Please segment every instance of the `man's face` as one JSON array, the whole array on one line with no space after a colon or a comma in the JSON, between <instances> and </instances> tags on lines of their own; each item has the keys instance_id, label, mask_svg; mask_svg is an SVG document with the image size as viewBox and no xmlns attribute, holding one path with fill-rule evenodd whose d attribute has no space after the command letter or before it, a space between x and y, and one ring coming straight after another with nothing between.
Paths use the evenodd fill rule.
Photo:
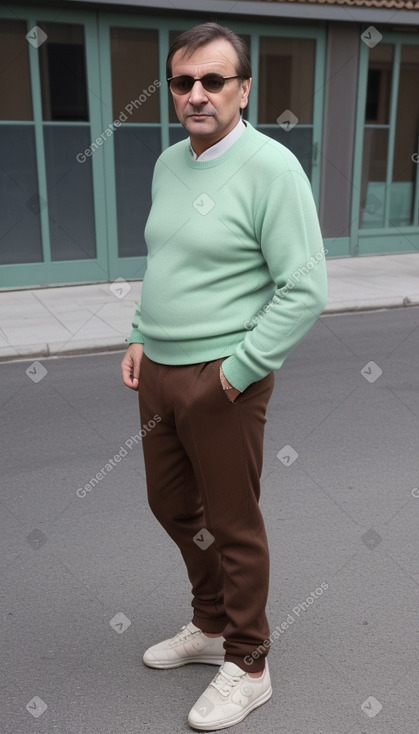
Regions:
<instances>
[{"instance_id":1,"label":"man's face","mask_svg":"<svg viewBox=\"0 0 419 734\"><path fill-rule=\"evenodd\" d=\"M172 93L175 109L179 120L189 133L194 150L199 155L228 134L238 122L240 117L240 110L246 107L252 79L231 79L226 81L221 92L215 93L207 92L198 80L190 91L183 95ZM218 39L199 48L189 57L185 58L185 49L179 49L173 56L171 67L171 76L188 75L197 79L209 73L217 73L225 77L237 75L238 56L231 43L225 39Z\"/></svg>"}]
</instances>

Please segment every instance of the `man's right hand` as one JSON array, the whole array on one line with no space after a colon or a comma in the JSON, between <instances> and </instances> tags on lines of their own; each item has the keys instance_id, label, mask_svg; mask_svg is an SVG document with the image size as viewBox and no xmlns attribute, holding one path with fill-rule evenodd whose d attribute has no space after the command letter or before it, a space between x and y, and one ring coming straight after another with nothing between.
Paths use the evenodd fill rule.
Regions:
<instances>
[{"instance_id":1,"label":"man's right hand","mask_svg":"<svg viewBox=\"0 0 419 734\"><path fill-rule=\"evenodd\" d=\"M129 345L121 364L122 378L124 385L138 392L141 360L144 352L144 345L141 343L133 343Z\"/></svg>"}]
</instances>

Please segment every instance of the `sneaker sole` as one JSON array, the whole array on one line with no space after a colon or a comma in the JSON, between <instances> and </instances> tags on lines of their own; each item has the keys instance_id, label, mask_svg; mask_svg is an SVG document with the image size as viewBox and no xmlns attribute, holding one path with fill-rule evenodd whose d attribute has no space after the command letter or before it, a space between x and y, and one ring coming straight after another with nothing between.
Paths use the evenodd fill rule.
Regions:
<instances>
[{"instance_id":1,"label":"sneaker sole","mask_svg":"<svg viewBox=\"0 0 419 734\"><path fill-rule=\"evenodd\" d=\"M224 663L224 657L214 658L195 657L183 660L175 661L162 662L158 661L147 661L147 662L143 659L144 664L148 667L156 669L169 669L181 667L185 665L193 663L200 664L206 664L220 666Z\"/></svg>"},{"instance_id":2,"label":"sneaker sole","mask_svg":"<svg viewBox=\"0 0 419 734\"><path fill-rule=\"evenodd\" d=\"M239 723L245 719L251 712L268 701L272 695L272 686L270 685L268 689L260 697L254 701L242 712L234 717L232 717L228 720L224 720L221 724L216 722L205 724L206 723L193 724L188 720L189 725L194 729L201 731L212 731L224 729Z\"/></svg>"}]
</instances>

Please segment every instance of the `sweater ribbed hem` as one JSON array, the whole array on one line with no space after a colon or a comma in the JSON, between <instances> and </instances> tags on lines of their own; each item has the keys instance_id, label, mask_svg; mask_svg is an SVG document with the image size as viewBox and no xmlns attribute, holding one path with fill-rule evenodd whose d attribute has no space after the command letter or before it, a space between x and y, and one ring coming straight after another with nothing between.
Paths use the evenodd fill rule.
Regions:
<instances>
[{"instance_id":1,"label":"sweater ribbed hem","mask_svg":"<svg viewBox=\"0 0 419 734\"><path fill-rule=\"evenodd\" d=\"M213 361L222 357L227 357L235 353L237 345L243 341L246 332L232 335L224 335L211 338L205 338L192 340L176 341L160 340L144 336L144 352L149 359L161 364L172 365L185 365Z\"/></svg>"}]
</instances>

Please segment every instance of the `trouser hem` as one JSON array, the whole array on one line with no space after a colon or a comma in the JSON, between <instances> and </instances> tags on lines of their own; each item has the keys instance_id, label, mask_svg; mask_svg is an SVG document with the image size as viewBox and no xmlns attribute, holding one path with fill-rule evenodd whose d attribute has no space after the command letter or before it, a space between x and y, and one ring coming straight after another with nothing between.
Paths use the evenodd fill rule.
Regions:
<instances>
[{"instance_id":1,"label":"trouser hem","mask_svg":"<svg viewBox=\"0 0 419 734\"><path fill-rule=\"evenodd\" d=\"M192 620L193 624L204 632L214 634L223 634L224 630L228 623L228 617L213 620L198 616L199 615L194 614Z\"/></svg>"},{"instance_id":2,"label":"trouser hem","mask_svg":"<svg viewBox=\"0 0 419 734\"><path fill-rule=\"evenodd\" d=\"M233 655L226 653L225 658L225 662L232 662L247 673L257 673L263 671L265 666L265 659L267 656L267 651L266 654L260 655L257 659L253 659L250 655L241 656Z\"/></svg>"}]
</instances>

